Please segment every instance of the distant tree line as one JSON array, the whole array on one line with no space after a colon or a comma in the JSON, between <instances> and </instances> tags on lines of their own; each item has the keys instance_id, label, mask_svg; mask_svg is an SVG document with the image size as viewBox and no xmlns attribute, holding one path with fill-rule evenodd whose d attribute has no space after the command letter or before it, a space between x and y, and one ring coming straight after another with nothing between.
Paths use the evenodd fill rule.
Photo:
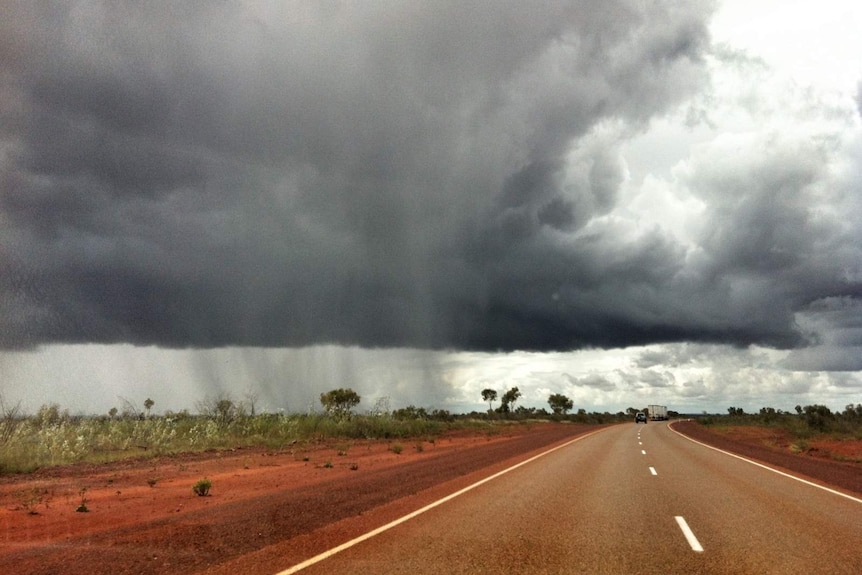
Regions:
<instances>
[{"instance_id":1,"label":"distant tree line","mask_svg":"<svg viewBox=\"0 0 862 575\"><path fill-rule=\"evenodd\" d=\"M795 432L842 433L857 434L862 433L862 404L851 404L845 406L843 411L833 411L825 405L817 404L802 406L797 404L792 411L779 409L772 407L761 407L757 413L748 413L741 407L731 406L727 408L727 415L704 415L698 418L702 424L708 425L717 424L744 424L775 425L791 428Z\"/></svg>"}]
</instances>

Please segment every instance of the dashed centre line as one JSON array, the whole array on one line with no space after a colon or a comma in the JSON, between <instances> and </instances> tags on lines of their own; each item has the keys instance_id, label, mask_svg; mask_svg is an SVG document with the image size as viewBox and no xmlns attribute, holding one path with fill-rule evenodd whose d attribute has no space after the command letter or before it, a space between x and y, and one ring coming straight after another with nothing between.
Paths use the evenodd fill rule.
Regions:
<instances>
[{"instance_id":1,"label":"dashed centre line","mask_svg":"<svg viewBox=\"0 0 862 575\"><path fill-rule=\"evenodd\" d=\"M657 473L656 469L653 467L649 467L650 473L655 476Z\"/></svg>"},{"instance_id":2,"label":"dashed centre line","mask_svg":"<svg viewBox=\"0 0 862 575\"><path fill-rule=\"evenodd\" d=\"M675 519L692 549L694 552L704 552L703 548L683 517L681 516L676 516Z\"/></svg>"},{"instance_id":3,"label":"dashed centre line","mask_svg":"<svg viewBox=\"0 0 862 575\"><path fill-rule=\"evenodd\" d=\"M646 451L645 450L641 450L641 453L644 455L646 455Z\"/></svg>"}]
</instances>

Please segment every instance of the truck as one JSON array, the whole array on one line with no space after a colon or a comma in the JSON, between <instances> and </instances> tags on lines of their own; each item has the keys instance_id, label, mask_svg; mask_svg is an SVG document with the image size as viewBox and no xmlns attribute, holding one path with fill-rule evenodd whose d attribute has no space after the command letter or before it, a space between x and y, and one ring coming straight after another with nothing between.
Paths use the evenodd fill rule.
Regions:
<instances>
[{"instance_id":1,"label":"truck","mask_svg":"<svg viewBox=\"0 0 862 575\"><path fill-rule=\"evenodd\" d=\"M662 405L648 405L648 416L651 421L667 420L667 407Z\"/></svg>"}]
</instances>

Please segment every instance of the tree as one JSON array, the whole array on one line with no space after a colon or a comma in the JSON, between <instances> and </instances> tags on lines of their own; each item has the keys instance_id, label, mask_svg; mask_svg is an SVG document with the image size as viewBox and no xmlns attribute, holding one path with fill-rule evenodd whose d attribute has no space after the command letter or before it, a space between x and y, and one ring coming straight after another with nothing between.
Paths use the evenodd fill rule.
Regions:
<instances>
[{"instance_id":1,"label":"tree","mask_svg":"<svg viewBox=\"0 0 862 575\"><path fill-rule=\"evenodd\" d=\"M36 422L37 420L42 427L57 425L68 418L68 412L65 410L61 412L59 404L52 403L42 405L35 416Z\"/></svg>"},{"instance_id":2,"label":"tree","mask_svg":"<svg viewBox=\"0 0 862 575\"><path fill-rule=\"evenodd\" d=\"M130 400L121 396L119 396L122 403L122 408L121 417L128 419L143 419L143 415L133 402Z\"/></svg>"},{"instance_id":3,"label":"tree","mask_svg":"<svg viewBox=\"0 0 862 575\"><path fill-rule=\"evenodd\" d=\"M217 400L215 404L215 412L218 419L221 423L226 424L230 422L234 418L235 412L235 406L232 400L226 397Z\"/></svg>"},{"instance_id":4,"label":"tree","mask_svg":"<svg viewBox=\"0 0 862 575\"><path fill-rule=\"evenodd\" d=\"M548 402L554 414L565 414L573 408L573 401L566 396L558 393L549 395Z\"/></svg>"},{"instance_id":5,"label":"tree","mask_svg":"<svg viewBox=\"0 0 862 575\"><path fill-rule=\"evenodd\" d=\"M846 405L844 411L842 415L847 418L853 420L857 419L862 418L862 403L855 405L851 403Z\"/></svg>"},{"instance_id":6,"label":"tree","mask_svg":"<svg viewBox=\"0 0 862 575\"><path fill-rule=\"evenodd\" d=\"M249 413L253 418L256 414L256 404L259 398L258 393L254 391L250 386L244 394L245 400L249 410Z\"/></svg>"},{"instance_id":7,"label":"tree","mask_svg":"<svg viewBox=\"0 0 862 575\"><path fill-rule=\"evenodd\" d=\"M369 415L376 417L389 415L391 413L390 402L390 396L382 396L377 398L372 407L368 412Z\"/></svg>"},{"instance_id":8,"label":"tree","mask_svg":"<svg viewBox=\"0 0 862 575\"><path fill-rule=\"evenodd\" d=\"M492 403L497 400L498 394L496 390L488 388L482 390L481 394L484 402L486 400L489 404L489 411L493 410Z\"/></svg>"},{"instance_id":9,"label":"tree","mask_svg":"<svg viewBox=\"0 0 862 575\"><path fill-rule=\"evenodd\" d=\"M827 428L830 421L834 419L834 415L828 407L824 405L814 404L816 405L808 405L803 408L803 417L808 426L819 431L826 431Z\"/></svg>"},{"instance_id":10,"label":"tree","mask_svg":"<svg viewBox=\"0 0 862 575\"><path fill-rule=\"evenodd\" d=\"M13 436L22 418L20 416L20 401L14 405L6 404L1 393L0 395L0 445L7 443Z\"/></svg>"},{"instance_id":11,"label":"tree","mask_svg":"<svg viewBox=\"0 0 862 575\"><path fill-rule=\"evenodd\" d=\"M147 398L144 402L144 406L147 413L147 417L149 417L151 408L153 407L154 403L153 399Z\"/></svg>"},{"instance_id":12,"label":"tree","mask_svg":"<svg viewBox=\"0 0 862 575\"><path fill-rule=\"evenodd\" d=\"M513 387L506 391L502 396L500 410L503 413L508 413L514 409L514 405L521 396L521 393L517 387Z\"/></svg>"},{"instance_id":13,"label":"tree","mask_svg":"<svg viewBox=\"0 0 862 575\"><path fill-rule=\"evenodd\" d=\"M320 394L320 401L325 411L330 415L337 417L344 417L349 416L352 409L361 402L360 396L353 390L349 388L339 388Z\"/></svg>"},{"instance_id":14,"label":"tree","mask_svg":"<svg viewBox=\"0 0 862 575\"><path fill-rule=\"evenodd\" d=\"M762 417L764 422L769 423L775 420L776 417L780 414L780 410L776 411L776 409L772 407L761 407L759 413Z\"/></svg>"},{"instance_id":15,"label":"tree","mask_svg":"<svg viewBox=\"0 0 862 575\"><path fill-rule=\"evenodd\" d=\"M215 397L207 397L196 404L199 413L214 420L220 427L225 427L233 421L241 414L237 404L231 398L229 394L221 394Z\"/></svg>"},{"instance_id":16,"label":"tree","mask_svg":"<svg viewBox=\"0 0 862 575\"><path fill-rule=\"evenodd\" d=\"M425 408L420 407L418 408L412 405L410 405L404 408L397 409L391 414L395 419L402 420L409 420L426 419L428 418L428 414Z\"/></svg>"}]
</instances>

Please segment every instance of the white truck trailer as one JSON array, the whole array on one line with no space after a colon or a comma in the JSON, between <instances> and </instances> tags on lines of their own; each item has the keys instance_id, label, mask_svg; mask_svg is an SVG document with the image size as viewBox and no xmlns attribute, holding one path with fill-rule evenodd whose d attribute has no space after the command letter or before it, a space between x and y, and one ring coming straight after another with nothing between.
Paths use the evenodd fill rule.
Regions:
<instances>
[{"instance_id":1,"label":"white truck trailer","mask_svg":"<svg viewBox=\"0 0 862 575\"><path fill-rule=\"evenodd\" d=\"M667 407L662 405L648 405L648 416L651 421L667 420Z\"/></svg>"}]
</instances>

